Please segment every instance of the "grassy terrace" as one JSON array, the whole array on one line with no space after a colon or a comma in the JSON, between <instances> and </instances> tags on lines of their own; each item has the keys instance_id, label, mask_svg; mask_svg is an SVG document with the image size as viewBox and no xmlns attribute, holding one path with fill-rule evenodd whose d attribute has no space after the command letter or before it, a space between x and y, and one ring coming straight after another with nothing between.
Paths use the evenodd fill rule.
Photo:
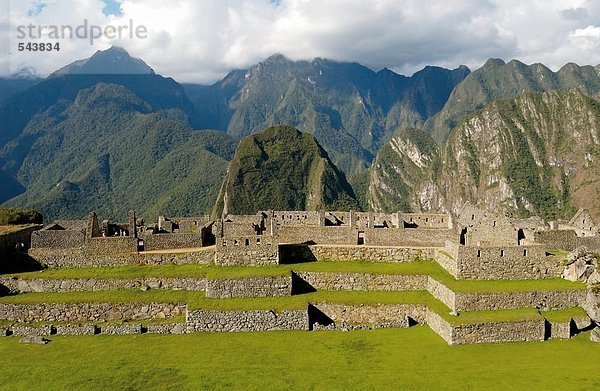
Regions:
<instances>
[{"instance_id":1,"label":"grassy terrace","mask_svg":"<svg viewBox=\"0 0 600 391\"><path fill-rule=\"evenodd\" d=\"M279 311L301 309L305 309L308 303L328 302L352 305L387 304L422 304L438 314L452 324L461 324L483 322L528 320L529 319L542 319L535 309L529 308L513 310L479 311L463 312L458 316L449 315L450 309L432 296L426 291L378 292L340 291L320 291L301 295L282 297L216 299L206 298L202 292L149 290L145 292L140 290L118 290L112 291L56 293L30 293L4 297L0 298L0 303L32 304L45 303L123 302L168 302L187 303L190 309L213 310L274 310ZM585 316L585 312L580 307L566 310L546 312L542 315L552 321L566 321L575 316Z\"/></svg>"},{"instance_id":2,"label":"grassy terrace","mask_svg":"<svg viewBox=\"0 0 600 391\"><path fill-rule=\"evenodd\" d=\"M553 290L580 290L585 288L584 283L575 283L558 278L554 279L532 280L493 280L479 281L457 280L434 261L420 261L404 263L346 262L316 262L287 265L256 267L217 267L213 265L194 265L130 266L107 268L75 269L50 269L45 271L10 275L25 279L47 278L45 279L135 278L160 277L164 278L179 277L191 277L216 279L221 278L241 278L259 276L280 276L289 274L292 270L297 271L382 274L399 275L428 275L434 277L455 292L511 292Z\"/></svg>"}]
</instances>

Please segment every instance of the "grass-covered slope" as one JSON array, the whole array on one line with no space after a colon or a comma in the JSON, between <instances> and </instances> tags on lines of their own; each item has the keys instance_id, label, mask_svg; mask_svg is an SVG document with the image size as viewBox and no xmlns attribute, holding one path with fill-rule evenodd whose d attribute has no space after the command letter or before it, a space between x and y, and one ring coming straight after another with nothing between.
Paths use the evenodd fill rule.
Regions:
<instances>
[{"instance_id":1,"label":"grass-covered slope","mask_svg":"<svg viewBox=\"0 0 600 391\"><path fill-rule=\"evenodd\" d=\"M358 207L352 189L341 172L333 164L326 153L311 134L301 132L289 126L275 126L266 129L262 132L245 138L241 141L229 166L213 215L219 217L222 213L243 214L253 214L261 210L347 210Z\"/></svg>"}]
</instances>

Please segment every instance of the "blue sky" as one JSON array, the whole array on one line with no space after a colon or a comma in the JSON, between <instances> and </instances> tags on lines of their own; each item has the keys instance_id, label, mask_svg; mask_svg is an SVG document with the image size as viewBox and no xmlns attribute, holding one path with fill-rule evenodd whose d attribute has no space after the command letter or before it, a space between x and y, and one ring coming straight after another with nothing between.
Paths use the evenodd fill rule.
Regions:
<instances>
[{"instance_id":1,"label":"blue sky","mask_svg":"<svg viewBox=\"0 0 600 391\"><path fill-rule=\"evenodd\" d=\"M343 61L357 61L376 70L386 67L400 73L409 75L429 64L452 68L464 64L474 69L492 57L508 60L515 58L527 63L541 62L555 70L569 62L595 65L600 64L600 0L273 0L0 0L0 10L6 10L10 1L10 19L5 11L0 14L0 40L13 35L11 44L3 44L12 54L4 53L0 59L0 70L33 67L43 76L66 64L114 45L122 46L133 55L142 58L159 73L187 82L212 83L233 69L248 67L278 52L292 59L309 59L320 57ZM127 37L98 39L93 45L83 39L61 40L61 53L17 53L14 34L18 25L80 25L85 20L102 28L134 25L146 27L149 33L146 39Z\"/></svg>"},{"instance_id":2,"label":"blue sky","mask_svg":"<svg viewBox=\"0 0 600 391\"><path fill-rule=\"evenodd\" d=\"M103 10L104 15L112 15L119 16L122 14L120 1L114 0L104 0L105 6Z\"/></svg>"}]
</instances>

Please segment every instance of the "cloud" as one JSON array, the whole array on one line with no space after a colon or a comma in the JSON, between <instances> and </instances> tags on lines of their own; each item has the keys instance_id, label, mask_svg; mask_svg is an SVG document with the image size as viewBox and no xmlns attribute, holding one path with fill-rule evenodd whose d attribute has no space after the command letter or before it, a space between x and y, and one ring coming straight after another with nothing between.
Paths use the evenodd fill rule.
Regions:
<instances>
[{"instance_id":1,"label":"cloud","mask_svg":"<svg viewBox=\"0 0 600 391\"><path fill-rule=\"evenodd\" d=\"M526 62L541 62L555 69L567 62L600 64L599 51L590 52L590 48L598 48L595 24L600 18L600 3L593 0L561 0L533 1L511 0L174 0L110 0L120 6L120 15L105 14L107 2L103 0L41 1L12 1L11 32L20 24L81 24L84 18L98 26L136 24L148 27L148 39L100 39L92 46L85 40L64 40L60 53L12 53L11 60L13 71L20 66L33 66L42 74L46 74L68 63L115 44L125 47L131 54L142 58L159 73L187 82L213 82L232 69L247 67L275 53L281 53L293 59L307 59L322 57L343 61L356 61L376 69L386 67L405 74L411 74L426 65L438 65L452 68L465 64L475 69L492 56L507 60L518 58Z\"/></svg>"}]
</instances>

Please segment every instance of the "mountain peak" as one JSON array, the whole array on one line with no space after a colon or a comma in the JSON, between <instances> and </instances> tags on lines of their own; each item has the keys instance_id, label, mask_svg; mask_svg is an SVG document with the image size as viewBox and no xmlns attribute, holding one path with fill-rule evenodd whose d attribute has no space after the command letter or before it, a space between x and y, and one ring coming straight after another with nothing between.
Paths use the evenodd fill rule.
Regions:
<instances>
[{"instance_id":1,"label":"mountain peak","mask_svg":"<svg viewBox=\"0 0 600 391\"><path fill-rule=\"evenodd\" d=\"M485 63L482 68L498 67L506 65L506 64L502 59L496 58L489 58Z\"/></svg>"},{"instance_id":2,"label":"mountain peak","mask_svg":"<svg viewBox=\"0 0 600 391\"><path fill-rule=\"evenodd\" d=\"M76 61L60 69L52 74L52 76L70 74L155 74L154 70L150 67L142 60L138 58L131 57L127 51L120 47L113 46L105 51L100 50L95 53L90 58Z\"/></svg>"}]
</instances>

